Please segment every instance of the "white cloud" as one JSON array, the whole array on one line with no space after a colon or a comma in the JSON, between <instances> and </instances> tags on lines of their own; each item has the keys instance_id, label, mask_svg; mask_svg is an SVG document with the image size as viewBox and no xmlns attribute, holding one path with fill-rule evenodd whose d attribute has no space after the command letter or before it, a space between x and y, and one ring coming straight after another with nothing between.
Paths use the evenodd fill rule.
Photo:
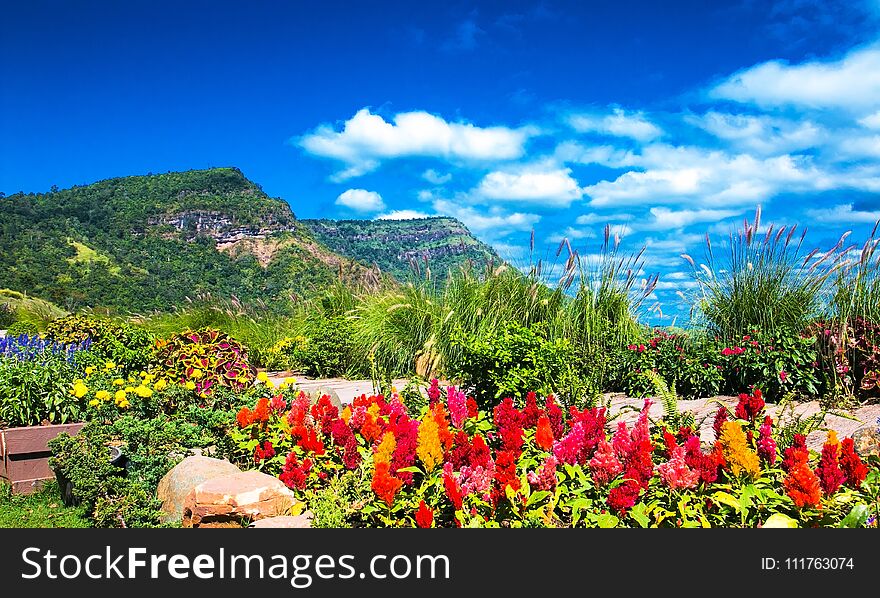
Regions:
<instances>
[{"instance_id":1,"label":"white cloud","mask_svg":"<svg viewBox=\"0 0 880 598\"><path fill-rule=\"evenodd\" d=\"M880 220L880 210L869 211L857 210L853 209L853 204L842 204L827 208L806 210L807 216L817 221L825 223L851 223L872 224Z\"/></svg>"},{"instance_id":2,"label":"white cloud","mask_svg":"<svg viewBox=\"0 0 880 598\"><path fill-rule=\"evenodd\" d=\"M473 232L482 233L494 238L501 238L514 231L530 231L542 218L538 214L516 212L508 213L495 206L487 210L477 210L472 207L459 205L446 199L436 199L433 203L434 210L439 214L450 216L456 218L462 222Z\"/></svg>"},{"instance_id":3,"label":"white cloud","mask_svg":"<svg viewBox=\"0 0 880 598\"><path fill-rule=\"evenodd\" d=\"M566 227L562 232L552 234L548 237L548 241L552 243L558 243L565 239L576 240L589 238L593 238L597 235L594 231L587 229L578 229L571 227Z\"/></svg>"},{"instance_id":4,"label":"white cloud","mask_svg":"<svg viewBox=\"0 0 880 598\"><path fill-rule=\"evenodd\" d=\"M611 114L604 115L598 114L579 113L570 115L568 119L569 125L577 131L582 133L593 132L605 135L630 138L639 141L644 142L655 139L664 133L660 128L645 117L643 112L635 112L627 114L622 108L614 108Z\"/></svg>"},{"instance_id":5,"label":"white cloud","mask_svg":"<svg viewBox=\"0 0 880 598\"><path fill-rule=\"evenodd\" d=\"M880 47L873 46L853 50L841 59L829 61L811 61L794 65L778 60L761 63L733 75L709 91L710 97L754 104L763 107L775 107L791 105L810 108L860 110L875 108L880 104Z\"/></svg>"},{"instance_id":6,"label":"white cloud","mask_svg":"<svg viewBox=\"0 0 880 598\"><path fill-rule=\"evenodd\" d=\"M714 111L710 111L701 116L688 118L689 121L735 147L760 154L784 153L814 147L819 144L827 137L827 133L819 126L809 120L795 121L763 115L732 114Z\"/></svg>"},{"instance_id":7,"label":"white cloud","mask_svg":"<svg viewBox=\"0 0 880 598\"><path fill-rule=\"evenodd\" d=\"M623 213L599 214L601 213L592 212L594 213L580 215L576 219L576 224L584 225L589 224L601 224L603 225L608 223L632 220L633 216L631 214Z\"/></svg>"},{"instance_id":8,"label":"white cloud","mask_svg":"<svg viewBox=\"0 0 880 598\"><path fill-rule=\"evenodd\" d=\"M527 167L514 171L494 171L487 174L481 181L473 193L476 197L493 200L542 204L557 207L567 207L582 196L582 191L576 180L572 178L570 169L566 168Z\"/></svg>"},{"instance_id":9,"label":"white cloud","mask_svg":"<svg viewBox=\"0 0 880 598\"><path fill-rule=\"evenodd\" d=\"M746 210L742 209L731 210L719 209L673 210L663 207L652 207L649 211L653 220L638 227L643 230L662 230L683 228L697 223L714 222L742 214Z\"/></svg>"},{"instance_id":10,"label":"white cloud","mask_svg":"<svg viewBox=\"0 0 880 598\"><path fill-rule=\"evenodd\" d=\"M414 210L404 209L402 210L392 210L392 211L378 216L377 219L382 220L399 220L422 219L432 217L428 214Z\"/></svg>"},{"instance_id":11,"label":"white cloud","mask_svg":"<svg viewBox=\"0 0 880 598\"><path fill-rule=\"evenodd\" d=\"M441 174L433 169L428 169L422 173L422 178L428 182L435 185L440 185L444 184L448 182L452 179L452 173Z\"/></svg>"},{"instance_id":12,"label":"white cloud","mask_svg":"<svg viewBox=\"0 0 880 598\"><path fill-rule=\"evenodd\" d=\"M375 212L385 209L385 205L379 193L362 189L348 189L337 197L335 204L346 207L359 212Z\"/></svg>"},{"instance_id":13,"label":"white cloud","mask_svg":"<svg viewBox=\"0 0 880 598\"><path fill-rule=\"evenodd\" d=\"M860 136L849 136L841 139L838 146L838 150L848 157L861 158L880 158L880 135L874 135L868 136L862 135Z\"/></svg>"},{"instance_id":14,"label":"white cloud","mask_svg":"<svg viewBox=\"0 0 880 598\"><path fill-rule=\"evenodd\" d=\"M586 146L574 141L564 141L557 146L553 156L560 162L583 164L597 164L613 168L623 168L635 165L638 160L638 156L633 151L614 147L609 145Z\"/></svg>"},{"instance_id":15,"label":"white cloud","mask_svg":"<svg viewBox=\"0 0 880 598\"><path fill-rule=\"evenodd\" d=\"M871 129L880 129L880 111L879 111L864 117L858 121L862 126Z\"/></svg>"},{"instance_id":16,"label":"white cloud","mask_svg":"<svg viewBox=\"0 0 880 598\"><path fill-rule=\"evenodd\" d=\"M465 122L448 122L442 118L423 111L398 113L391 122L365 108L360 110L344 124L342 131L336 131L331 125L321 125L314 131L298 139L298 144L311 154L340 161L348 167L335 175L336 180L343 180L375 170L383 160L409 156L433 157L449 160L476 161L499 161L519 158L524 154L526 141L538 131L529 127L514 129L502 126L480 127Z\"/></svg>"}]
</instances>

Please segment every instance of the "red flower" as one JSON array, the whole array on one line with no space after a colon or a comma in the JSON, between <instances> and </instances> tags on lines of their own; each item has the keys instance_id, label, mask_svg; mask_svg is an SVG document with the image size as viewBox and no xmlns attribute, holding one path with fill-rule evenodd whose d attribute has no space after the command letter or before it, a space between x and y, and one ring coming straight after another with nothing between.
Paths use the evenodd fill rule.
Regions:
<instances>
[{"instance_id":1,"label":"red flower","mask_svg":"<svg viewBox=\"0 0 880 598\"><path fill-rule=\"evenodd\" d=\"M479 414L477 405L476 401L472 398L468 397L466 401L467 410L468 418L477 418Z\"/></svg>"},{"instance_id":2,"label":"red flower","mask_svg":"<svg viewBox=\"0 0 880 598\"><path fill-rule=\"evenodd\" d=\"M306 457L300 464L295 452L290 452L286 459L285 465L279 479L287 486L292 489L304 490L306 488L308 475L311 470L312 465L312 461Z\"/></svg>"},{"instance_id":3,"label":"red flower","mask_svg":"<svg viewBox=\"0 0 880 598\"><path fill-rule=\"evenodd\" d=\"M536 394L533 392L527 392L526 404L522 412L522 426L527 429L535 427L542 411L537 405Z\"/></svg>"},{"instance_id":4,"label":"red flower","mask_svg":"<svg viewBox=\"0 0 880 598\"><path fill-rule=\"evenodd\" d=\"M382 426L377 422L377 418L374 418L372 414L366 412L364 421L360 428L361 435L370 443L377 441L382 435Z\"/></svg>"},{"instance_id":5,"label":"red flower","mask_svg":"<svg viewBox=\"0 0 880 598\"><path fill-rule=\"evenodd\" d=\"M259 463L264 460L274 457L276 453L272 444L270 441L265 441L262 446L262 448L259 444L255 447L254 454L254 459L255 463Z\"/></svg>"},{"instance_id":6,"label":"red flower","mask_svg":"<svg viewBox=\"0 0 880 598\"><path fill-rule=\"evenodd\" d=\"M868 470L854 449L854 442L852 438L846 438L841 442L840 449L839 465L845 476L845 484L854 489L858 489L867 476Z\"/></svg>"},{"instance_id":7,"label":"red flower","mask_svg":"<svg viewBox=\"0 0 880 598\"><path fill-rule=\"evenodd\" d=\"M785 382L787 379L788 375L786 371L780 371L779 373L779 377L781 382Z\"/></svg>"},{"instance_id":8,"label":"red flower","mask_svg":"<svg viewBox=\"0 0 880 598\"><path fill-rule=\"evenodd\" d=\"M548 452L553 446L554 437L549 418L546 414L543 414L538 418L535 436L535 441L538 447Z\"/></svg>"},{"instance_id":9,"label":"red flower","mask_svg":"<svg viewBox=\"0 0 880 598\"><path fill-rule=\"evenodd\" d=\"M790 472L797 467L801 465L806 466L809 458L809 453L805 443L805 436L802 434L795 434L793 440L793 444L784 450L784 458L782 463L782 467L785 471Z\"/></svg>"},{"instance_id":10,"label":"red flower","mask_svg":"<svg viewBox=\"0 0 880 598\"><path fill-rule=\"evenodd\" d=\"M735 409L735 415L737 418L754 422L756 418L764 408L765 403L762 397L762 393L760 389L755 389L752 395L743 393L739 395L739 402Z\"/></svg>"},{"instance_id":11,"label":"red flower","mask_svg":"<svg viewBox=\"0 0 880 598\"><path fill-rule=\"evenodd\" d=\"M527 477L530 487L534 490L552 491L556 488L558 481L556 474L557 459L552 455L549 455L545 460L539 472L529 472Z\"/></svg>"},{"instance_id":12,"label":"red flower","mask_svg":"<svg viewBox=\"0 0 880 598\"><path fill-rule=\"evenodd\" d=\"M451 465L452 464L446 463L443 472L444 486L447 496L453 505L455 511L462 510L463 499L461 489L455 477L452 472Z\"/></svg>"},{"instance_id":13,"label":"red flower","mask_svg":"<svg viewBox=\"0 0 880 598\"><path fill-rule=\"evenodd\" d=\"M821 495L820 480L807 465L806 463L800 463L792 469L784 481L784 485L786 492L798 508L811 507L817 507L821 505Z\"/></svg>"},{"instance_id":14,"label":"red flower","mask_svg":"<svg viewBox=\"0 0 880 598\"><path fill-rule=\"evenodd\" d=\"M553 395L548 395L546 398L544 411L550 421L550 423L554 438L561 438L565 432L564 413Z\"/></svg>"},{"instance_id":15,"label":"red flower","mask_svg":"<svg viewBox=\"0 0 880 598\"><path fill-rule=\"evenodd\" d=\"M672 435L665 427L663 430L663 438L666 450L667 457L671 457L672 453L678 445L677 444L676 436Z\"/></svg>"},{"instance_id":16,"label":"red flower","mask_svg":"<svg viewBox=\"0 0 880 598\"><path fill-rule=\"evenodd\" d=\"M298 444L306 453L313 452L319 456L324 454L324 444L317 436L315 430L312 428L308 428L307 432L300 440Z\"/></svg>"},{"instance_id":17,"label":"red flower","mask_svg":"<svg viewBox=\"0 0 880 598\"><path fill-rule=\"evenodd\" d=\"M351 429L342 419L338 419L333 422L331 429L332 438L336 446L343 449L343 464L348 469L356 469L360 463L361 458L357 448L357 442Z\"/></svg>"},{"instance_id":18,"label":"red flower","mask_svg":"<svg viewBox=\"0 0 880 598\"><path fill-rule=\"evenodd\" d=\"M604 486L621 473L623 466L617 458L611 445L607 441L601 440L593 456L589 462L590 471L594 482L597 486Z\"/></svg>"},{"instance_id":19,"label":"red flower","mask_svg":"<svg viewBox=\"0 0 880 598\"><path fill-rule=\"evenodd\" d=\"M473 467L488 467L492 461L490 451L484 439L481 435L477 434L473 438L471 445L470 460L469 466Z\"/></svg>"},{"instance_id":20,"label":"red flower","mask_svg":"<svg viewBox=\"0 0 880 598\"><path fill-rule=\"evenodd\" d=\"M838 464L838 444L825 443L823 446L820 459L819 464L815 471L816 475L819 479L821 487L826 496L832 496L846 479L846 476L840 468Z\"/></svg>"},{"instance_id":21,"label":"red flower","mask_svg":"<svg viewBox=\"0 0 880 598\"><path fill-rule=\"evenodd\" d=\"M620 514L624 514L635 505L641 490L639 483L631 479L627 479L621 484L610 491L607 501L609 507Z\"/></svg>"},{"instance_id":22,"label":"red flower","mask_svg":"<svg viewBox=\"0 0 880 598\"><path fill-rule=\"evenodd\" d=\"M433 510L426 506L425 500L421 500L418 508L415 512L415 519L416 523L419 528L429 528L433 527L434 515Z\"/></svg>"},{"instance_id":23,"label":"red flower","mask_svg":"<svg viewBox=\"0 0 880 598\"><path fill-rule=\"evenodd\" d=\"M371 486L376 495L390 507L392 506L396 494L404 483L390 474L390 464L385 462L381 462L376 464Z\"/></svg>"},{"instance_id":24,"label":"red flower","mask_svg":"<svg viewBox=\"0 0 880 598\"><path fill-rule=\"evenodd\" d=\"M440 399L441 393L439 385L439 381L437 378L433 378L428 389L427 388L427 393L429 400L429 406L433 406Z\"/></svg>"},{"instance_id":25,"label":"red flower","mask_svg":"<svg viewBox=\"0 0 880 598\"><path fill-rule=\"evenodd\" d=\"M391 471L406 484L411 484L413 479L413 474L410 472L398 472L398 470L412 466L415 462L418 443L418 437L419 421L410 419L408 416L404 415L397 420L393 428L396 441L396 445L391 462Z\"/></svg>"},{"instance_id":26,"label":"red flower","mask_svg":"<svg viewBox=\"0 0 880 598\"><path fill-rule=\"evenodd\" d=\"M757 454L767 463L772 467L777 459L776 443L772 437L772 417L766 416L763 423L760 428L760 435L757 444Z\"/></svg>"},{"instance_id":27,"label":"red flower","mask_svg":"<svg viewBox=\"0 0 880 598\"><path fill-rule=\"evenodd\" d=\"M311 414L314 421L321 431L322 434L329 434L331 429L332 422L339 417L339 412L337 407L332 404L329 395L322 395L318 401L311 407Z\"/></svg>"},{"instance_id":28,"label":"red flower","mask_svg":"<svg viewBox=\"0 0 880 598\"><path fill-rule=\"evenodd\" d=\"M253 415L251 411L248 407L243 407L238 413L236 417L236 421L240 428L245 428L253 423Z\"/></svg>"},{"instance_id":29,"label":"red flower","mask_svg":"<svg viewBox=\"0 0 880 598\"><path fill-rule=\"evenodd\" d=\"M287 403L284 399L282 394L278 394L273 397L269 405L272 410L279 414L284 411L287 407Z\"/></svg>"},{"instance_id":30,"label":"red flower","mask_svg":"<svg viewBox=\"0 0 880 598\"><path fill-rule=\"evenodd\" d=\"M497 455L495 462L495 483L492 492L493 503L497 505L500 499L506 496L506 488L509 486L517 492L520 488L520 481L517 475L516 469L518 456L513 451L500 451Z\"/></svg>"},{"instance_id":31,"label":"red flower","mask_svg":"<svg viewBox=\"0 0 880 598\"><path fill-rule=\"evenodd\" d=\"M715 438L717 441L720 437L722 425L729 419L729 413L728 409L724 406L720 406L717 412L714 420L713 427L715 434Z\"/></svg>"}]
</instances>

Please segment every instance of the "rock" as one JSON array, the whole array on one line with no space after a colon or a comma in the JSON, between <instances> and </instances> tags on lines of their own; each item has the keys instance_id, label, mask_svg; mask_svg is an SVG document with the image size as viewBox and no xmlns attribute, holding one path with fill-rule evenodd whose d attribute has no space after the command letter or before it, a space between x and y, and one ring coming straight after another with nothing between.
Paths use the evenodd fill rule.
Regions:
<instances>
[{"instance_id":1,"label":"rock","mask_svg":"<svg viewBox=\"0 0 880 598\"><path fill-rule=\"evenodd\" d=\"M880 430L876 424L868 424L855 431L852 435L856 452L863 460L872 455L880 457Z\"/></svg>"},{"instance_id":2,"label":"rock","mask_svg":"<svg viewBox=\"0 0 880 598\"><path fill-rule=\"evenodd\" d=\"M247 471L213 478L203 482L191 490L184 501L183 518L183 527L228 527L235 524L241 525L249 522L288 514L297 501L293 492L278 479L258 471Z\"/></svg>"},{"instance_id":3,"label":"rock","mask_svg":"<svg viewBox=\"0 0 880 598\"><path fill-rule=\"evenodd\" d=\"M316 403L323 395L329 396L331 404L336 407L341 412L343 409L343 405L336 391L329 387L324 386L320 386L307 391L312 404Z\"/></svg>"},{"instance_id":4,"label":"rock","mask_svg":"<svg viewBox=\"0 0 880 598\"><path fill-rule=\"evenodd\" d=\"M212 478L238 473L239 469L229 461L199 456L191 456L184 459L167 473L158 484L157 497L162 503L162 522L180 521L183 517L184 503L186 497L196 486Z\"/></svg>"},{"instance_id":5,"label":"rock","mask_svg":"<svg viewBox=\"0 0 880 598\"><path fill-rule=\"evenodd\" d=\"M306 512L296 516L280 516L261 519L250 524L249 528L310 528L313 517L312 513Z\"/></svg>"}]
</instances>

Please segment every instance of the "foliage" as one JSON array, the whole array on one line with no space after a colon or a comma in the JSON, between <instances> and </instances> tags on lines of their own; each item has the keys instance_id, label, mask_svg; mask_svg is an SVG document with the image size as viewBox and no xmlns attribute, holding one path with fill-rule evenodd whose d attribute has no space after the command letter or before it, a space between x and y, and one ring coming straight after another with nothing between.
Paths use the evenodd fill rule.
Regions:
<instances>
[{"instance_id":1,"label":"foliage","mask_svg":"<svg viewBox=\"0 0 880 598\"><path fill-rule=\"evenodd\" d=\"M357 367L358 361L355 356L353 334L350 321L340 316L329 317L317 316L306 322L304 341L294 343L291 353L291 362L309 376L325 378L344 376L352 373L356 375L363 372L363 365L358 373Z\"/></svg>"},{"instance_id":2,"label":"foliage","mask_svg":"<svg viewBox=\"0 0 880 598\"><path fill-rule=\"evenodd\" d=\"M156 341L156 364L162 375L189 387L198 394L206 396L212 393L215 387L228 387L234 389L244 389L254 382L255 368L249 364L246 347L219 330L208 328L195 331L189 330L174 335L168 338Z\"/></svg>"},{"instance_id":3,"label":"foliage","mask_svg":"<svg viewBox=\"0 0 880 598\"><path fill-rule=\"evenodd\" d=\"M100 360L108 360L121 365L126 371L136 371L146 368L151 357L153 340L147 331L131 324L95 318L83 315L72 315L54 320L47 327L45 336L59 343L74 343L89 340L92 353Z\"/></svg>"},{"instance_id":4,"label":"foliage","mask_svg":"<svg viewBox=\"0 0 880 598\"><path fill-rule=\"evenodd\" d=\"M7 330L16 320L14 309L10 307L7 303L0 303L0 329Z\"/></svg>"},{"instance_id":5,"label":"foliage","mask_svg":"<svg viewBox=\"0 0 880 598\"><path fill-rule=\"evenodd\" d=\"M585 390L579 377L576 354L570 342L563 338L549 339L545 325L535 324L530 327L509 323L492 335L487 334L480 339L471 339L462 333L459 337L461 360L449 364L451 374L462 383L481 405L492 405L505 396L522 400L532 388L543 394L557 393L572 404L584 399Z\"/></svg>"},{"instance_id":6,"label":"foliage","mask_svg":"<svg viewBox=\"0 0 880 598\"><path fill-rule=\"evenodd\" d=\"M19 337L23 335L32 336L38 335L38 329L36 325L30 322L24 321L18 321L11 324L7 330L7 337L13 337L11 338Z\"/></svg>"},{"instance_id":7,"label":"foliage","mask_svg":"<svg viewBox=\"0 0 880 598\"><path fill-rule=\"evenodd\" d=\"M652 426L648 414L651 402L647 400L633 427L621 421L610 438L607 433L605 408L571 409L566 416L552 396L540 401L531 393L520 410L508 398L487 413L452 386L444 394L432 387L429 404L417 414L409 412L396 394L359 397L340 413L323 399L316 404L292 390L265 397L239 412L233 438L258 469L277 476L315 512L320 526L425 527L739 527L775 526L780 522L804 526L868 526L867 510L875 498L878 462L863 463L853 451L852 441L829 436L817 463L799 435L783 446L776 424L766 413L762 393L742 394L732 413L725 408L716 415L717 442L706 449L690 427L672 428L669 416L661 426Z\"/></svg>"}]
</instances>

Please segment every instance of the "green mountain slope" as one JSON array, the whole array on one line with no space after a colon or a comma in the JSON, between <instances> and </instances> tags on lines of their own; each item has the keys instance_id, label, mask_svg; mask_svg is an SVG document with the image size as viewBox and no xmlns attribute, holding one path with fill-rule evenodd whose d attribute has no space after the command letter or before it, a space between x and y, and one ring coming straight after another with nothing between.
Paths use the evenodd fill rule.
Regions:
<instances>
[{"instance_id":1,"label":"green mountain slope","mask_svg":"<svg viewBox=\"0 0 880 598\"><path fill-rule=\"evenodd\" d=\"M16 194L0 199L0 287L21 291L68 308L99 306L125 311L166 310L205 293L222 297L235 296L245 302L259 300L282 305L289 297L329 283L341 275L344 279L373 284L378 280L375 272L327 249L297 220L286 201L270 198L234 167L208 170L116 178L69 189L40 194Z\"/></svg>"},{"instance_id":2,"label":"green mountain slope","mask_svg":"<svg viewBox=\"0 0 880 598\"><path fill-rule=\"evenodd\" d=\"M301 222L312 230L317 240L336 252L369 265L375 264L384 272L390 273L401 281L417 273L424 276L426 265L430 270L432 278L439 281L445 280L449 270L459 267L469 261L479 268L491 261L499 263L500 259L492 248L475 238L463 224L454 218L436 217L432 218L405 220L302 220Z\"/></svg>"}]
</instances>

